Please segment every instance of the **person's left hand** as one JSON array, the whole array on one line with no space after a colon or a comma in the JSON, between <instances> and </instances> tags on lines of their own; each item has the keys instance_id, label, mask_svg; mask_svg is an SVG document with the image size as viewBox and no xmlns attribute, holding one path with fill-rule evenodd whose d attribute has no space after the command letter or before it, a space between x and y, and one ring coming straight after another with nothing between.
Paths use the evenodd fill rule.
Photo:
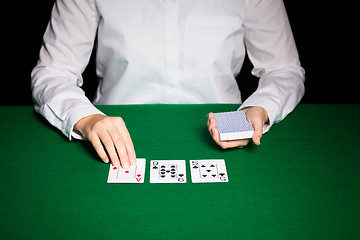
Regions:
<instances>
[{"instance_id":1,"label":"person's left hand","mask_svg":"<svg viewBox=\"0 0 360 240\"><path fill-rule=\"evenodd\" d=\"M262 136L263 132L263 125L269 121L267 112L264 108L255 106L256 107L251 107L240 110L245 113L248 120L254 129L254 133L252 139L256 145L260 145L260 140ZM216 121L214 113L209 113L207 121L208 129L213 139L218 145L224 149L230 148L234 148L236 147L241 148L245 147L249 143L251 139L234 140L228 141L221 141L220 138L219 132L216 126Z\"/></svg>"}]
</instances>

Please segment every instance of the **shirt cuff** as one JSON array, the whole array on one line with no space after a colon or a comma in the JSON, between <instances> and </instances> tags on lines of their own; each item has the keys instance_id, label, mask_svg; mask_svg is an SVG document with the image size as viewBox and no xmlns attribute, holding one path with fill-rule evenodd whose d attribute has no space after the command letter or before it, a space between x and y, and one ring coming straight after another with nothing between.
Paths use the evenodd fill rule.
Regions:
<instances>
[{"instance_id":1,"label":"shirt cuff","mask_svg":"<svg viewBox=\"0 0 360 240\"><path fill-rule=\"evenodd\" d=\"M72 137L76 139L82 140L86 139L82 135L74 131L74 125L81 119L88 116L95 114L100 114L105 115L105 114L92 105L87 105L89 106L83 106L72 109L68 116L67 120L63 122L65 123L63 128L65 132L64 133L71 141Z\"/></svg>"}]
</instances>

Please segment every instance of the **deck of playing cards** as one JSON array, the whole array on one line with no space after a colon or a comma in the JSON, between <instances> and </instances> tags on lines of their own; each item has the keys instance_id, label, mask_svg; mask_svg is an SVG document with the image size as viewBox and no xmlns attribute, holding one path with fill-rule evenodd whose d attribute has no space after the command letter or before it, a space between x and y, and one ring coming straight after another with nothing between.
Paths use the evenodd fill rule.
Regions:
<instances>
[{"instance_id":1,"label":"deck of playing cards","mask_svg":"<svg viewBox=\"0 0 360 240\"><path fill-rule=\"evenodd\" d=\"M254 131L253 127L251 125L248 121L244 112L242 111L231 111L233 112L228 112L214 113L216 120L216 125L219 131L220 135L220 141L234 140L252 138Z\"/></svg>"},{"instance_id":2,"label":"deck of playing cards","mask_svg":"<svg viewBox=\"0 0 360 240\"><path fill-rule=\"evenodd\" d=\"M145 171L146 159L142 158L138 158L137 161L137 165L133 166L132 167L131 165L129 169L124 169L120 166L116 167L111 164L110 165L109 173L107 183L144 183Z\"/></svg>"}]
</instances>

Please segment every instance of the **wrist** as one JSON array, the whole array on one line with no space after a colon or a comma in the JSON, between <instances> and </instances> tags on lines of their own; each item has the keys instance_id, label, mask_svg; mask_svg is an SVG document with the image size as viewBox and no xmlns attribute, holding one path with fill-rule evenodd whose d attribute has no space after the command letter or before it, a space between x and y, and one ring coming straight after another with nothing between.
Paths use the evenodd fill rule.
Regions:
<instances>
[{"instance_id":1,"label":"wrist","mask_svg":"<svg viewBox=\"0 0 360 240\"><path fill-rule=\"evenodd\" d=\"M82 118L76 122L73 129L74 131L83 135L82 133L83 133L87 125L88 127L92 121L93 122L96 118L97 119L104 117L104 115L100 114L92 114L88 116L86 116Z\"/></svg>"}]
</instances>

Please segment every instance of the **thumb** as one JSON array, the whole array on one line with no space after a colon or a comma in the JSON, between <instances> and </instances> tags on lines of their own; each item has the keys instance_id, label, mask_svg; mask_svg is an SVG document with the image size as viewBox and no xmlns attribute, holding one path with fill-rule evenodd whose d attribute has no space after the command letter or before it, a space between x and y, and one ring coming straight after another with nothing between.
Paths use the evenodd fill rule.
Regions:
<instances>
[{"instance_id":1,"label":"thumb","mask_svg":"<svg viewBox=\"0 0 360 240\"><path fill-rule=\"evenodd\" d=\"M260 140L262 136L263 132L263 125L262 121L258 120L253 123L254 133L252 138L253 142L257 145L260 145Z\"/></svg>"}]
</instances>

